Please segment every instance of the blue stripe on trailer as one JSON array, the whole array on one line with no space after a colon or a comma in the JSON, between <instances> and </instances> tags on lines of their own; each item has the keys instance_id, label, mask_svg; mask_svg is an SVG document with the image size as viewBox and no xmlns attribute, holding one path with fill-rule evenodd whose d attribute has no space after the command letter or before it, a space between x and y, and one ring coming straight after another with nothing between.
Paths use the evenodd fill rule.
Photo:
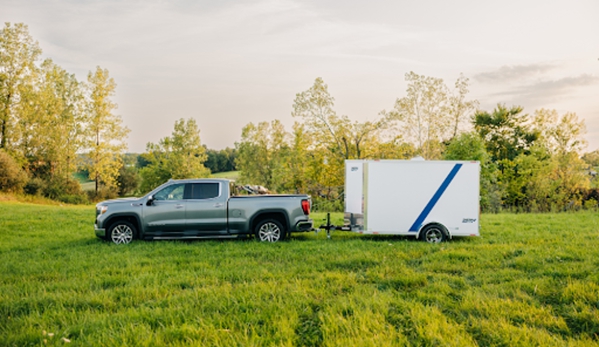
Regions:
<instances>
[{"instance_id":1,"label":"blue stripe on trailer","mask_svg":"<svg viewBox=\"0 0 599 347\"><path fill-rule=\"evenodd\" d=\"M463 164L457 163L452 169L446 178L423 210L409 230L411 232L417 232L426 218L434 207L447 188L459 171Z\"/></svg>"}]
</instances>

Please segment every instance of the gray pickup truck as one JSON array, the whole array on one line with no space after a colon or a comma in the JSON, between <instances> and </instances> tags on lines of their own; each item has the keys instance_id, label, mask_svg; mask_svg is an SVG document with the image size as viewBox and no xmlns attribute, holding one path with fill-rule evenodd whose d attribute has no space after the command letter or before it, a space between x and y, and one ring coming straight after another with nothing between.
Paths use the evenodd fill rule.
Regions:
<instances>
[{"instance_id":1,"label":"gray pickup truck","mask_svg":"<svg viewBox=\"0 0 599 347\"><path fill-rule=\"evenodd\" d=\"M141 198L109 200L96 204L95 232L97 236L118 244L128 244L134 239L187 239L210 238L235 238L255 235L258 240L268 242L276 242L285 238L292 232L311 231L313 222L309 217L311 203L309 195L280 195L234 196L235 188L233 182L225 179L189 179L185 180L171 180Z\"/></svg>"}]
</instances>

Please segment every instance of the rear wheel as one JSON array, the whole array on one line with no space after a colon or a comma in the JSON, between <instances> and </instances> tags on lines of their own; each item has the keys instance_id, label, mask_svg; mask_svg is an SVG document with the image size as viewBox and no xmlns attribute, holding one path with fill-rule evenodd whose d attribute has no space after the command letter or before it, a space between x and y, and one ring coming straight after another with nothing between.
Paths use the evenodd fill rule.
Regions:
<instances>
[{"instance_id":1,"label":"rear wheel","mask_svg":"<svg viewBox=\"0 0 599 347\"><path fill-rule=\"evenodd\" d=\"M107 235L107 239L112 242L116 244L129 244L133 239L136 233L136 228L132 223L122 220L124 221L118 221L114 223L109 227Z\"/></svg>"},{"instance_id":2,"label":"rear wheel","mask_svg":"<svg viewBox=\"0 0 599 347\"><path fill-rule=\"evenodd\" d=\"M259 241L264 242L271 242L273 243L283 239L285 235L285 232L280 222L276 220L272 219L268 219L260 222L256 225L255 232L256 237Z\"/></svg>"},{"instance_id":3,"label":"rear wheel","mask_svg":"<svg viewBox=\"0 0 599 347\"><path fill-rule=\"evenodd\" d=\"M425 227L422 231L420 235L420 239L428 243L439 243L447 240L447 233L444 227L440 225L434 225L434 224Z\"/></svg>"}]
</instances>

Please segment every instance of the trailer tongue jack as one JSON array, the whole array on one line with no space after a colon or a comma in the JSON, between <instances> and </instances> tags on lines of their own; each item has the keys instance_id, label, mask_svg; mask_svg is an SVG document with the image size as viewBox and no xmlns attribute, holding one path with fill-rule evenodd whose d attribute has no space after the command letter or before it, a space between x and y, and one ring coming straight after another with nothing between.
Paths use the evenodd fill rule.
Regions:
<instances>
[{"instance_id":1,"label":"trailer tongue jack","mask_svg":"<svg viewBox=\"0 0 599 347\"><path fill-rule=\"evenodd\" d=\"M322 229L326 230L328 240L329 239L331 239L331 231L337 230L342 231L351 231L351 227L349 226L336 226L331 224L330 221L330 213L327 213L326 224L320 225L318 230L317 228L316 232L317 232L321 229Z\"/></svg>"}]
</instances>

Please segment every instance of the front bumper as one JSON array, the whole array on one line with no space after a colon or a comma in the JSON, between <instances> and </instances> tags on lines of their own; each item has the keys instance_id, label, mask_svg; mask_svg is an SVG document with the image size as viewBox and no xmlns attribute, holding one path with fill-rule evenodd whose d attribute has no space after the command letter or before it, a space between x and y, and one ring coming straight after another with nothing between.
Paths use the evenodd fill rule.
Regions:
<instances>
[{"instance_id":1,"label":"front bumper","mask_svg":"<svg viewBox=\"0 0 599 347\"><path fill-rule=\"evenodd\" d=\"M106 230L103 228L98 228L96 223L94 226L94 228L96 236L100 238L104 238L106 234Z\"/></svg>"}]
</instances>

